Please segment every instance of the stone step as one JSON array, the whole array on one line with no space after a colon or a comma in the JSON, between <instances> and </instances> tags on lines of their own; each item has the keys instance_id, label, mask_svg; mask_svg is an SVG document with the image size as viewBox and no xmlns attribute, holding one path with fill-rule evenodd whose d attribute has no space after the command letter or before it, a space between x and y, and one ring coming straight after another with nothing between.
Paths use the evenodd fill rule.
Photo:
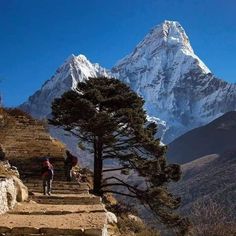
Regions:
<instances>
[{"instance_id":1,"label":"stone step","mask_svg":"<svg viewBox=\"0 0 236 236\"><path fill-rule=\"evenodd\" d=\"M70 185L85 184L87 183L84 182L77 182L73 181L69 182L70 181L57 180L52 181L57 184ZM42 179L38 179L36 180L28 180L24 181L26 180L22 181L26 184L28 183L29 184L37 184L42 182Z\"/></svg>"},{"instance_id":2,"label":"stone step","mask_svg":"<svg viewBox=\"0 0 236 236\"><path fill-rule=\"evenodd\" d=\"M27 178L22 180L24 181L22 182L29 183L34 183L41 182L41 178ZM59 183L63 183L74 184L79 183L79 181L73 180L69 181L65 180L58 179L60 180L57 179L54 179L55 182ZM80 182L83 183L85 182Z\"/></svg>"},{"instance_id":3,"label":"stone step","mask_svg":"<svg viewBox=\"0 0 236 236\"><path fill-rule=\"evenodd\" d=\"M60 184L53 182L52 181L52 185L54 189L63 190L64 189L70 189L74 190L78 189L89 190L89 186L85 183L77 184L69 185L71 184ZM37 188L42 187L42 182L38 183L25 183L25 184L29 189L32 188Z\"/></svg>"},{"instance_id":4,"label":"stone step","mask_svg":"<svg viewBox=\"0 0 236 236\"><path fill-rule=\"evenodd\" d=\"M52 188L52 194L81 194L85 193L83 194L88 194L89 192L89 190L64 190L56 189ZM34 188L34 189L32 188L27 189L30 191L28 192L37 193L43 193L43 189L41 188L36 188L38 189Z\"/></svg>"},{"instance_id":5,"label":"stone step","mask_svg":"<svg viewBox=\"0 0 236 236\"><path fill-rule=\"evenodd\" d=\"M48 199L35 199L36 202L42 204L53 204L57 205L61 204L66 205L72 205L76 204L85 205L98 204L100 201L100 199L85 197L81 198L75 199Z\"/></svg>"},{"instance_id":6,"label":"stone step","mask_svg":"<svg viewBox=\"0 0 236 236\"><path fill-rule=\"evenodd\" d=\"M56 184L71 185L85 184L87 183L81 182L82 183L74 181L68 182L70 181L57 180L52 181ZM22 181L25 183L23 184L29 184L27 183L32 184L40 184L42 183L42 179L26 179Z\"/></svg>"},{"instance_id":7,"label":"stone step","mask_svg":"<svg viewBox=\"0 0 236 236\"><path fill-rule=\"evenodd\" d=\"M63 205L58 205L42 204L38 204L34 202L30 201L32 202L18 203L17 205L14 209L8 212L8 214L12 214L31 215L44 215L42 214L50 215L61 214L61 215L65 214L78 213L86 213L93 212L91 213L100 212L105 212L105 208L102 204L84 205L66 205L66 207Z\"/></svg>"},{"instance_id":8,"label":"stone step","mask_svg":"<svg viewBox=\"0 0 236 236\"><path fill-rule=\"evenodd\" d=\"M85 193L89 193L89 187L87 183L66 182L63 181L55 181L54 183L53 181L52 187L53 193L58 194L63 194ZM25 184L28 188L29 192L36 192L41 193L43 192L42 181L38 181L36 182L26 182Z\"/></svg>"},{"instance_id":9,"label":"stone step","mask_svg":"<svg viewBox=\"0 0 236 236\"><path fill-rule=\"evenodd\" d=\"M23 215L5 214L0 216L1 223L0 230L0 235L18 235L16 236L25 235L62 235L72 235L91 236L95 235L98 236L102 236L103 231L105 230L104 226L106 223L106 214L103 212L90 213L83 213L60 215Z\"/></svg>"},{"instance_id":10,"label":"stone step","mask_svg":"<svg viewBox=\"0 0 236 236\"><path fill-rule=\"evenodd\" d=\"M22 227L6 228L2 230L1 231L1 226L0 228L0 232L3 231L0 235L1 236L66 236L93 236L103 236L104 234L103 232L107 230L105 229L96 228L80 229L69 229L49 228L39 228L41 229L30 227Z\"/></svg>"},{"instance_id":11,"label":"stone step","mask_svg":"<svg viewBox=\"0 0 236 236\"><path fill-rule=\"evenodd\" d=\"M53 204L72 205L70 204L88 205L97 204L101 203L101 198L99 197L87 194L55 194L57 195L52 194L51 196L43 195L42 195L35 193L35 195L31 196L32 200L36 201L37 203L44 204Z\"/></svg>"},{"instance_id":12,"label":"stone step","mask_svg":"<svg viewBox=\"0 0 236 236\"><path fill-rule=\"evenodd\" d=\"M54 188L61 189L69 189L67 188L72 189L86 189L84 188L88 189L89 187L87 183L75 184L62 184L64 183L59 184L54 182L52 182L52 186L53 184ZM42 182L38 183L25 183L25 185L29 188L37 187L41 187L42 186Z\"/></svg>"},{"instance_id":13,"label":"stone step","mask_svg":"<svg viewBox=\"0 0 236 236\"><path fill-rule=\"evenodd\" d=\"M73 187L78 186L88 186L88 184L86 183L69 182L59 181L53 181L54 184L58 186L69 186ZM41 180L42 181L32 182L24 182L25 185L34 186L41 185L43 181Z\"/></svg>"}]
</instances>

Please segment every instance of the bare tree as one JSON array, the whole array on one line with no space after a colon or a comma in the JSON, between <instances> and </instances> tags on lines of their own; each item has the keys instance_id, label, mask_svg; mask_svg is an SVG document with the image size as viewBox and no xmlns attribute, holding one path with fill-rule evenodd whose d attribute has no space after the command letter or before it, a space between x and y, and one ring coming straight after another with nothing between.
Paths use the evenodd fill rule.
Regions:
<instances>
[{"instance_id":1,"label":"bare tree","mask_svg":"<svg viewBox=\"0 0 236 236\"><path fill-rule=\"evenodd\" d=\"M200 201L194 203L190 214L190 219L191 219L194 226L195 235L198 236L208 236L212 235L217 236L235 236L236 234L236 224L235 217L233 213L233 210L229 209L227 209L223 206L221 205L217 202L211 199L206 199L208 200Z\"/></svg>"}]
</instances>

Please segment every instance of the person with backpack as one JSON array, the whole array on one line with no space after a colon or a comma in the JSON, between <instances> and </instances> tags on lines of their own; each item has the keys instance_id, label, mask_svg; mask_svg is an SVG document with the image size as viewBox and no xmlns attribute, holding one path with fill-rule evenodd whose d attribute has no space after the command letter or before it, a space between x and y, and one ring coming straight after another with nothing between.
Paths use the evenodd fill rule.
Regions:
<instances>
[{"instance_id":1,"label":"person with backpack","mask_svg":"<svg viewBox=\"0 0 236 236\"><path fill-rule=\"evenodd\" d=\"M42 164L42 171L43 187L43 193L44 195L48 194L49 196L51 195L52 183L54 174L53 165L50 163L49 158L45 158Z\"/></svg>"},{"instance_id":2,"label":"person with backpack","mask_svg":"<svg viewBox=\"0 0 236 236\"><path fill-rule=\"evenodd\" d=\"M66 179L67 181L71 181L72 179L72 168L77 165L78 161L77 157L72 155L67 149L66 154L66 158L64 163L65 165L65 173Z\"/></svg>"}]
</instances>

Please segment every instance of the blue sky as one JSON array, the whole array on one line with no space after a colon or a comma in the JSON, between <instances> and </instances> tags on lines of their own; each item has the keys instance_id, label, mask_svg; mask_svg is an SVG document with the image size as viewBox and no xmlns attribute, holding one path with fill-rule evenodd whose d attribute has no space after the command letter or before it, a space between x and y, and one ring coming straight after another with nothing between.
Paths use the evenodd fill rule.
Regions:
<instances>
[{"instance_id":1,"label":"blue sky","mask_svg":"<svg viewBox=\"0 0 236 236\"><path fill-rule=\"evenodd\" d=\"M39 89L45 80L49 79L68 56L72 54L83 54L93 62L97 62L105 67L110 68L120 59L131 51L136 45L148 32L151 28L167 19L179 21L186 31L190 39L193 48L195 52L217 76L232 83L236 83L236 1L230 0L103 0L0 0L0 78L4 81L0 84L0 88L6 106L16 106L24 101L38 89Z\"/></svg>"}]
</instances>

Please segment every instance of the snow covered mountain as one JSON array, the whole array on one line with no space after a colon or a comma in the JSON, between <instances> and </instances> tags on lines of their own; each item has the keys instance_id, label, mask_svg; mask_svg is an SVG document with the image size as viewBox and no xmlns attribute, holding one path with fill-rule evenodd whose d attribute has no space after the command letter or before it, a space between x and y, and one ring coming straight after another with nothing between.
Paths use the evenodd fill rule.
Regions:
<instances>
[{"instance_id":1,"label":"snow covered mountain","mask_svg":"<svg viewBox=\"0 0 236 236\"><path fill-rule=\"evenodd\" d=\"M51 77L51 79L46 81L40 90L35 93L24 103L19 107L33 116L37 118L44 118L49 115L50 115L51 111L51 104L54 99L59 97L66 91L71 89L75 89L77 85L77 82L82 81L90 77L108 76L108 71L97 64L97 63L93 64L83 55L76 56L72 55L64 62L64 64L58 68L54 76Z\"/></svg>"},{"instance_id":2,"label":"snow covered mountain","mask_svg":"<svg viewBox=\"0 0 236 236\"><path fill-rule=\"evenodd\" d=\"M132 89L141 95L145 101L145 107L149 115L160 118L165 121L167 126L164 136L164 142L169 142L189 130L202 125L208 123L228 111L236 110L236 84L230 84L215 77L206 66L194 53L187 35L179 23L174 21L167 21L155 27L151 31L136 47L133 52L118 62L112 70L112 73L126 83L130 85Z\"/></svg>"},{"instance_id":3,"label":"snow covered mountain","mask_svg":"<svg viewBox=\"0 0 236 236\"><path fill-rule=\"evenodd\" d=\"M133 52L121 60L112 68L111 73L116 77L129 85L129 86L146 100L145 107L149 116L149 120L157 122L161 128L159 134L162 135L164 143L168 143L182 134L192 129L206 124L229 111L236 110L236 85L228 83L215 77L206 66L195 54L191 46L188 38L184 30L178 22L172 21L165 21L165 22L153 28L149 33L136 47ZM38 118L43 118L49 115L51 111L51 103L56 97L60 97L65 91L75 88L78 81L82 81L88 77L105 76L111 75L109 71L101 67L97 64L93 64L87 60L85 56L81 55L77 56L72 55L56 72L54 76L44 84L40 90L39 90L24 103L19 107Z\"/></svg>"}]
</instances>

